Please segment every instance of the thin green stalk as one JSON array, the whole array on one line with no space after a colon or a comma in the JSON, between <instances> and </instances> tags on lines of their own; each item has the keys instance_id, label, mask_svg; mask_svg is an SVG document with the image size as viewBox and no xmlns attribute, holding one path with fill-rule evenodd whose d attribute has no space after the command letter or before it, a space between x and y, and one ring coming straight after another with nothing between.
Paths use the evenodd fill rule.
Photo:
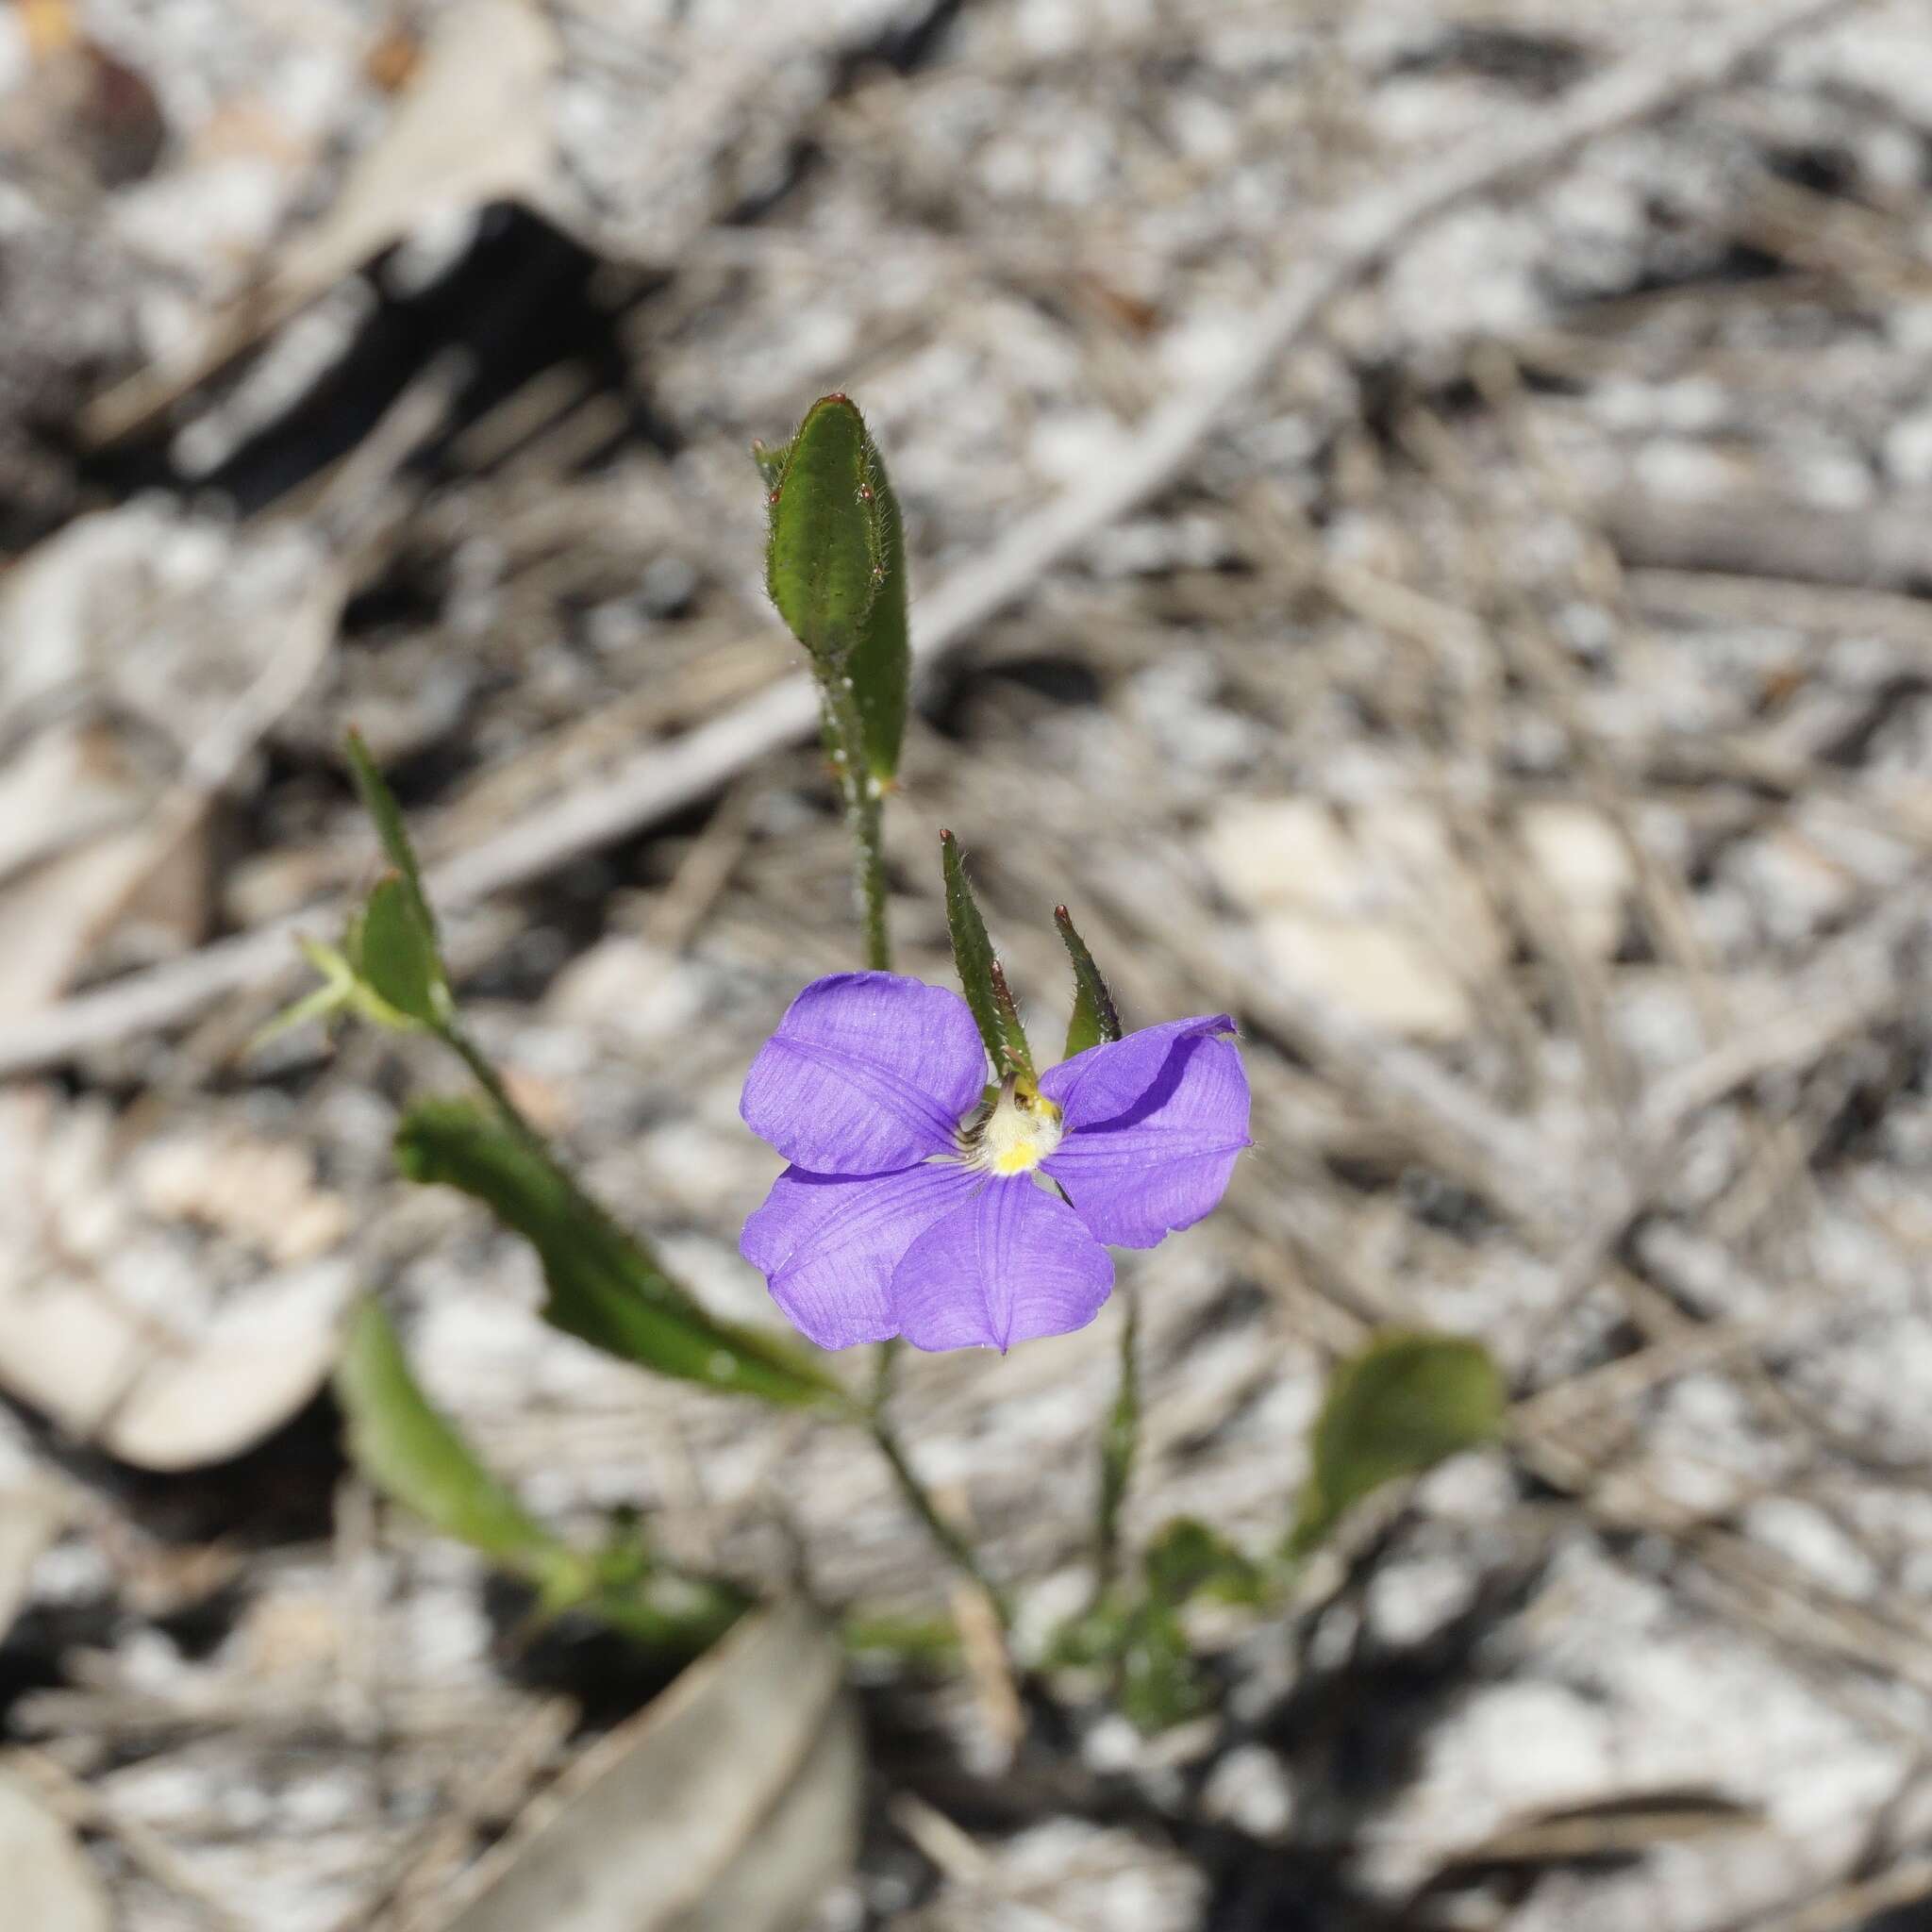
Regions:
<instances>
[{"instance_id":1,"label":"thin green stalk","mask_svg":"<svg viewBox=\"0 0 1932 1932\"><path fill-rule=\"evenodd\" d=\"M1011 1608L1006 1598L989 1579L974 1548L959 1530L941 1514L908 1460L902 1444L882 1412L874 1411L869 1424L871 1434L894 1476L902 1493L953 1566L985 1594L1003 1631L1010 1629Z\"/></svg>"},{"instance_id":2,"label":"thin green stalk","mask_svg":"<svg viewBox=\"0 0 1932 1932\"><path fill-rule=\"evenodd\" d=\"M857 884L863 925L866 964L873 971L891 970L883 838L882 794L867 769L862 721L851 688L833 672L821 677L821 689L848 824L854 840Z\"/></svg>"},{"instance_id":3,"label":"thin green stalk","mask_svg":"<svg viewBox=\"0 0 1932 1932\"><path fill-rule=\"evenodd\" d=\"M433 1028L437 1036L458 1057L513 1132L548 1162L557 1158L548 1140L519 1108L496 1069L453 1014Z\"/></svg>"},{"instance_id":4,"label":"thin green stalk","mask_svg":"<svg viewBox=\"0 0 1932 1932\"><path fill-rule=\"evenodd\" d=\"M1119 1387L1102 1433L1100 1472L1095 1522L1095 1603L1104 1598L1118 1579L1120 1565L1120 1517L1138 1455L1141 1420L1139 1353L1140 1308L1138 1290L1130 1279L1121 1279L1115 1291L1122 1307Z\"/></svg>"},{"instance_id":5,"label":"thin green stalk","mask_svg":"<svg viewBox=\"0 0 1932 1932\"><path fill-rule=\"evenodd\" d=\"M1009 1627L1009 1607L987 1578L975 1551L961 1532L942 1516L912 1467L886 1415L901 1343L895 1336L880 1343L875 1354L874 1389L863 1420L906 1498L954 1566L986 1594L1003 1628Z\"/></svg>"},{"instance_id":6,"label":"thin green stalk","mask_svg":"<svg viewBox=\"0 0 1932 1932\"><path fill-rule=\"evenodd\" d=\"M902 1346L899 1337L891 1337L878 1345L874 1359L874 1377L868 1413L870 1417L883 1416L889 1399L899 1352Z\"/></svg>"}]
</instances>

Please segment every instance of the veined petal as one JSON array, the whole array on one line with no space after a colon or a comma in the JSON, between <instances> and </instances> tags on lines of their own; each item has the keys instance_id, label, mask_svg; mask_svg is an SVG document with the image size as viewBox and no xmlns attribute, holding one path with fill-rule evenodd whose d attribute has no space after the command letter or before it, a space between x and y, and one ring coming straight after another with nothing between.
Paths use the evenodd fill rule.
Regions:
<instances>
[{"instance_id":1,"label":"veined petal","mask_svg":"<svg viewBox=\"0 0 1932 1932\"><path fill-rule=\"evenodd\" d=\"M1238 1051L1220 1032L1231 1024L1222 1017L1146 1029L1117 1042L1099 1044L1043 1076L1041 1087L1064 1107L1068 1131L1042 1170L1064 1188L1074 1212L1097 1240L1111 1245L1151 1248L1168 1233L1200 1221L1219 1202L1248 1136L1250 1092ZM1055 1074L1070 1075L1055 1091ZM1117 1067L1106 1057L1127 1057Z\"/></svg>"},{"instance_id":2,"label":"veined petal","mask_svg":"<svg viewBox=\"0 0 1932 1932\"><path fill-rule=\"evenodd\" d=\"M792 1165L778 1176L762 1206L746 1220L740 1253L766 1276L772 1294L790 1320L813 1341L829 1349L886 1339L896 1333L887 1292L894 1269L916 1238L934 1221L969 1195L977 1178L958 1164L923 1163L893 1173L858 1176L815 1174Z\"/></svg>"},{"instance_id":3,"label":"veined petal","mask_svg":"<svg viewBox=\"0 0 1932 1932\"><path fill-rule=\"evenodd\" d=\"M744 1122L789 1160L816 1174L881 1174L908 1166L932 1154L951 1151L958 1124L979 1099L987 1075L985 1055L971 1012L959 995L905 976L860 971L820 978L802 990L750 1069L740 1106Z\"/></svg>"},{"instance_id":4,"label":"veined petal","mask_svg":"<svg viewBox=\"0 0 1932 1932\"><path fill-rule=\"evenodd\" d=\"M905 1340L924 1350L987 1345L1005 1351L1011 1343L1078 1329L1093 1319L1110 1292L1114 1270L1109 1257L1064 1204L1024 1178L987 1180L976 1193L930 1224L907 1250L891 1281L890 1299L894 1325Z\"/></svg>"}]
</instances>

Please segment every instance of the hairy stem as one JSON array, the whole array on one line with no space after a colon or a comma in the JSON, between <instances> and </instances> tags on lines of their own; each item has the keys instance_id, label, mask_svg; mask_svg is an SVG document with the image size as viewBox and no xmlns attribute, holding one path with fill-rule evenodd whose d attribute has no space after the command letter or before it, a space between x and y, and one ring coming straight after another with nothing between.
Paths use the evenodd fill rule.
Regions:
<instances>
[{"instance_id":1,"label":"hairy stem","mask_svg":"<svg viewBox=\"0 0 1932 1932\"><path fill-rule=\"evenodd\" d=\"M1131 1280L1122 1279L1117 1288L1123 1317L1120 1332L1120 1374L1117 1393L1103 1428L1095 1526L1095 1601L1102 1599L1117 1580L1120 1564L1120 1516L1138 1456L1141 1418L1139 1355L1140 1307L1138 1290Z\"/></svg>"},{"instance_id":2,"label":"hairy stem","mask_svg":"<svg viewBox=\"0 0 1932 1932\"><path fill-rule=\"evenodd\" d=\"M861 718L852 690L835 672L821 676L821 690L839 782L854 843L857 885L863 927L866 966L873 971L891 970L891 945L887 916L887 892L883 841L882 794L868 772Z\"/></svg>"}]
</instances>

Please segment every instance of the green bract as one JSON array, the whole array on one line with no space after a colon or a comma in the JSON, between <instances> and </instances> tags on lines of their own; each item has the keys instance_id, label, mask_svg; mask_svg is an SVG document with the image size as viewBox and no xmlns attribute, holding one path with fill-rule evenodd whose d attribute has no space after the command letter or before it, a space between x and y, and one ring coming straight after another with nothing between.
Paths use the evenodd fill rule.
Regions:
<instances>
[{"instance_id":1,"label":"green bract","mask_svg":"<svg viewBox=\"0 0 1932 1932\"><path fill-rule=\"evenodd\" d=\"M768 484L767 586L781 617L810 656L822 682L837 679L858 713L861 759L871 777L884 784L896 773L904 727L909 663L903 535L899 509L878 453L855 405L841 393L815 402L790 444L775 450L755 445L754 453Z\"/></svg>"},{"instance_id":2,"label":"green bract","mask_svg":"<svg viewBox=\"0 0 1932 1932\"><path fill-rule=\"evenodd\" d=\"M1075 984L1075 999L1067 1032L1063 1057L1069 1058L1097 1043L1120 1040L1124 1032L1113 998L1082 938L1074 925L1066 906L1055 908L1056 926L1071 959Z\"/></svg>"},{"instance_id":3,"label":"green bract","mask_svg":"<svg viewBox=\"0 0 1932 1932\"><path fill-rule=\"evenodd\" d=\"M999 1074L1015 1074L1030 1081L1035 1077L1030 1049L1011 993L974 900L957 841L949 830L941 834L945 905L948 925L962 991L977 1025L993 1067Z\"/></svg>"},{"instance_id":4,"label":"green bract","mask_svg":"<svg viewBox=\"0 0 1932 1932\"><path fill-rule=\"evenodd\" d=\"M355 966L359 976L381 1000L401 1015L423 1025L436 1023L448 1009L447 991L432 931L424 924L418 902L402 874L392 874L377 882L355 928Z\"/></svg>"}]
</instances>

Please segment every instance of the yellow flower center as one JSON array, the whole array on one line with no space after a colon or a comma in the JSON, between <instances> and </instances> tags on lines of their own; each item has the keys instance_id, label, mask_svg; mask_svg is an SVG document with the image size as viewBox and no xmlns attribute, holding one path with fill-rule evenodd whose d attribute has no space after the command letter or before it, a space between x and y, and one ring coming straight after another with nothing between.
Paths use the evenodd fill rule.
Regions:
<instances>
[{"instance_id":1,"label":"yellow flower center","mask_svg":"<svg viewBox=\"0 0 1932 1932\"><path fill-rule=\"evenodd\" d=\"M1033 1083L1009 1074L981 1119L968 1128L970 1163L1001 1176L1017 1176L1036 1169L1058 1145L1062 1133L1060 1107L1040 1093Z\"/></svg>"}]
</instances>

